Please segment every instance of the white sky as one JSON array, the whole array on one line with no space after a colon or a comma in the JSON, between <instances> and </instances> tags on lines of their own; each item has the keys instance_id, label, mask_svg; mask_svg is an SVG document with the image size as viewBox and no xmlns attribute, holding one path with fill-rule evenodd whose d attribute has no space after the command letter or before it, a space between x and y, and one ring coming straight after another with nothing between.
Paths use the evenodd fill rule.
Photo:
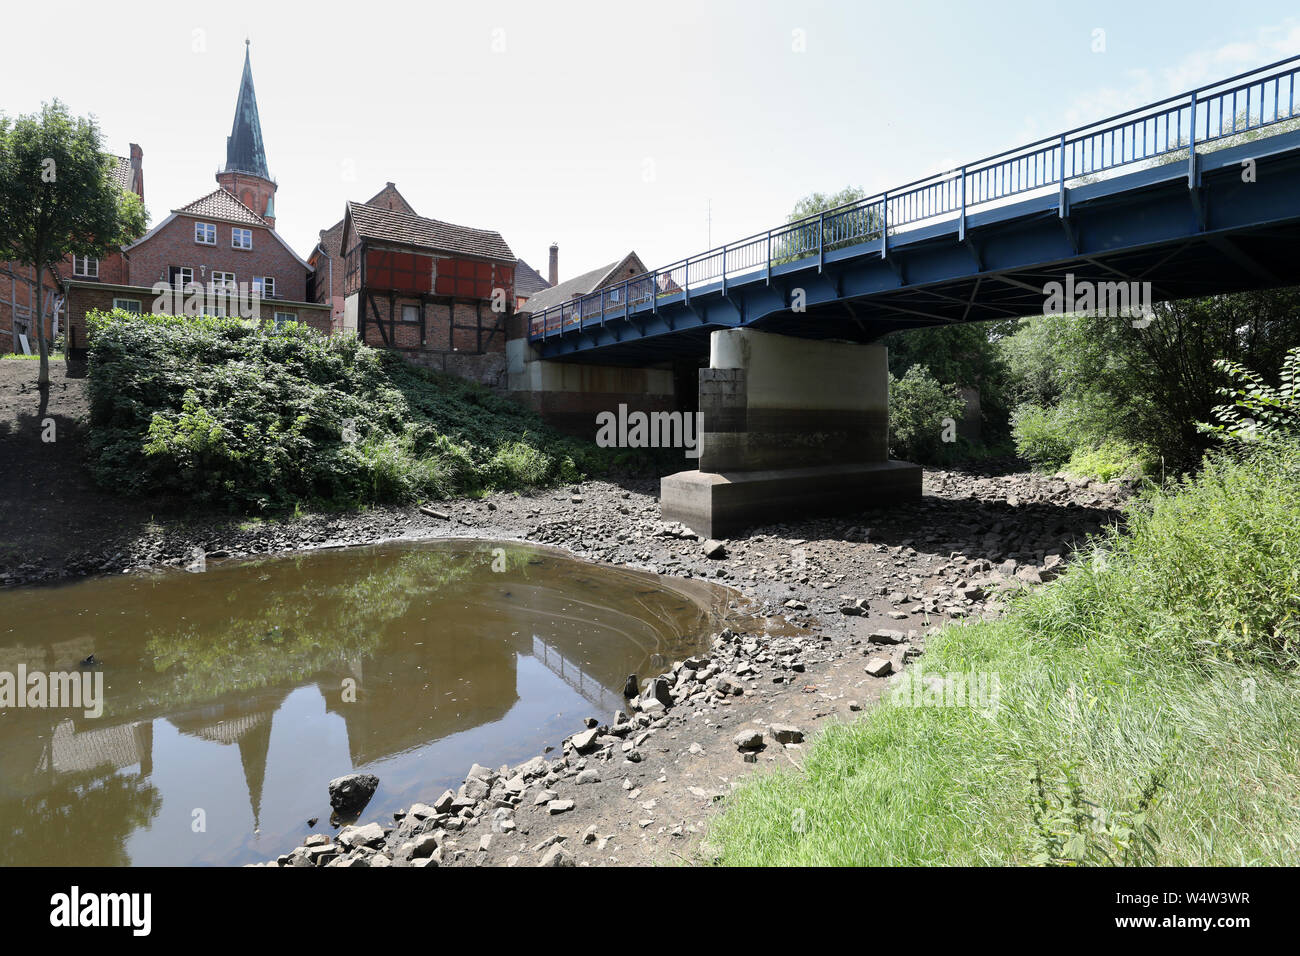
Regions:
<instances>
[{"instance_id":1,"label":"white sky","mask_svg":"<svg viewBox=\"0 0 1300 956\"><path fill-rule=\"evenodd\" d=\"M1300 51L1300 22L1291 3L1263 0L1231 8L1208 2L889 2L652 1L647 3L483 2L369 3L222 3L8 4L0 63L0 111L29 113L54 96L100 120L107 149L125 155L132 140L142 145L150 222L213 189L226 152L247 35L269 166L278 183L278 230L304 258L349 199L366 200L391 179L421 215L500 231L516 254L545 274L547 246L558 240L562 280L615 259L634 247L651 269L709 247L709 202L714 246L776 225L803 194L851 185L880 190ZM1093 51L1096 29L1105 30L1105 52Z\"/></svg>"}]
</instances>

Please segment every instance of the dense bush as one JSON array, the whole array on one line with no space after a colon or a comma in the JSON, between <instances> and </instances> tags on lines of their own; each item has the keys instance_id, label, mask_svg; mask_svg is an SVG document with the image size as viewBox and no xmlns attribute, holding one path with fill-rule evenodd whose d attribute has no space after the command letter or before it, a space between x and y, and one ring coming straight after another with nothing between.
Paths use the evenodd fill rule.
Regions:
<instances>
[{"instance_id":1,"label":"dense bush","mask_svg":"<svg viewBox=\"0 0 1300 956\"><path fill-rule=\"evenodd\" d=\"M914 365L901 377L889 376L889 436L890 452L893 457L915 462L936 463L948 460L954 452L953 443L944 441L945 429L955 436L954 425L963 416L964 404L954 386L941 384L922 366Z\"/></svg>"},{"instance_id":2,"label":"dense bush","mask_svg":"<svg viewBox=\"0 0 1300 956\"><path fill-rule=\"evenodd\" d=\"M280 508L304 501L349 505L476 493L575 480L581 473L605 468L610 454L552 431L531 412L479 385L412 367L393 354L368 348L349 336L324 336L296 323L277 330L234 319L145 316L117 312L90 316L91 467L101 483L138 495L174 492L193 500L251 511Z\"/></svg>"},{"instance_id":3,"label":"dense bush","mask_svg":"<svg viewBox=\"0 0 1300 956\"><path fill-rule=\"evenodd\" d=\"M1119 318L1073 315L1022 319L1014 333L999 340L998 347L1010 375L1008 400L1013 407L1028 403L1044 408L1069 407L1075 431L1082 436L1075 448L1096 449L1104 439L1119 441L1147 459L1165 458L1174 470L1192 469L1213 442L1197 424L1208 421L1219 400L1223 374L1217 363L1223 360L1269 370L1268 385L1277 382L1276 373L1287 350L1300 343L1300 289L1280 289L1155 304L1154 321L1140 329Z\"/></svg>"}]
</instances>

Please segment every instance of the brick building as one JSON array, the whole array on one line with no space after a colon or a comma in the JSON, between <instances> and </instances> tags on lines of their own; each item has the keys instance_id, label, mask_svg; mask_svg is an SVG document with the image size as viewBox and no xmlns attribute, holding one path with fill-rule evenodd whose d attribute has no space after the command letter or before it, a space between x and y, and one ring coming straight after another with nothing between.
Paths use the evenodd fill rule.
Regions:
<instances>
[{"instance_id":1,"label":"brick building","mask_svg":"<svg viewBox=\"0 0 1300 956\"><path fill-rule=\"evenodd\" d=\"M64 279L84 279L114 283L128 282L127 265L119 251L101 259L69 256L42 276L41 305L47 341L51 343L67 329L69 311L62 284ZM35 271L31 267L13 262L0 262L0 352L22 352L20 336L25 336L33 354L37 348L33 303L37 298ZM134 193L143 201L144 193L141 146L132 142L129 157L111 156L113 181L117 188Z\"/></svg>"},{"instance_id":2,"label":"brick building","mask_svg":"<svg viewBox=\"0 0 1300 956\"><path fill-rule=\"evenodd\" d=\"M133 311L178 311L192 301L207 315L237 314L233 304L217 293L255 292L261 298L256 317L266 321L299 321L325 332L330 332L330 306L309 300L312 269L274 229L276 181L269 175L254 91L249 52L247 48L225 165L216 177L219 188L183 206L172 209L168 216L114 257L121 265L90 274L73 270L61 275L70 353L78 356L86 346L85 314L91 310L120 307ZM160 301L159 282L177 294L171 301ZM188 292L199 288L204 293L202 302L194 301Z\"/></svg>"},{"instance_id":3,"label":"brick building","mask_svg":"<svg viewBox=\"0 0 1300 956\"><path fill-rule=\"evenodd\" d=\"M331 325L335 331L342 329L344 314L344 266L342 252L342 242L344 219L330 227L320 231L318 244L308 257L308 263L312 267L314 279L309 297L312 302L328 304L331 310ZM416 215L415 211L398 190L394 183L390 181L377 194L366 201L364 205L398 211L411 215Z\"/></svg>"},{"instance_id":4,"label":"brick building","mask_svg":"<svg viewBox=\"0 0 1300 956\"><path fill-rule=\"evenodd\" d=\"M598 290L621 285L624 280L643 275L648 271L634 250L621 259L563 282L558 282L558 249L554 244L551 248L550 270L553 278L550 286L533 293L520 308L520 313L533 314ZM609 304L617 304L617 292L614 292Z\"/></svg>"},{"instance_id":5,"label":"brick building","mask_svg":"<svg viewBox=\"0 0 1300 956\"><path fill-rule=\"evenodd\" d=\"M341 228L343 316L342 329L355 332L368 345L398 350L408 361L501 388L506 382L505 344L508 318L515 310L515 256L498 232L461 226L426 218L395 208L348 202ZM336 262L333 275L337 283L340 271Z\"/></svg>"}]
</instances>

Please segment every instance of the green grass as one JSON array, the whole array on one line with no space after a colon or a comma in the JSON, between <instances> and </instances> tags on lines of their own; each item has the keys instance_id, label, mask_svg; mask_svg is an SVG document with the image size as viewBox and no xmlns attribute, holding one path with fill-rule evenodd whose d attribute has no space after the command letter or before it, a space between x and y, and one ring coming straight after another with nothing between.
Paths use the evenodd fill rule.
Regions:
<instances>
[{"instance_id":1,"label":"green grass","mask_svg":"<svg viewBox=\"0 0 1300 956\"><path fill-rule=\"evenodd\" d=\"M1169 492L1153 491L1133 510L1125 536L1112 535L1056 582L1021 600L1000 620L949 627L931 639L919 663L927 674L978 673L998 676L996 707L931 707L885 702L861 719L829 728L810 744L801 771L779 770L753 778L735 793L710 836L726 865L1019 864L1039 862L1048 842L1035 822L1033 777L1043 767L1050 803L1065 797L1067 767L1092 805L1073 858L1089 863L1122 858L1113 841L1119 821L1129 820L1154 774L1161 781L1145 820L1157 836L1144 861L1167 865L1294 864L1300 843L1300 683L1296 675L1300 612L1300 452L1288 449L1238 463L1220 457Z\"/></svg>"}]
</instances>

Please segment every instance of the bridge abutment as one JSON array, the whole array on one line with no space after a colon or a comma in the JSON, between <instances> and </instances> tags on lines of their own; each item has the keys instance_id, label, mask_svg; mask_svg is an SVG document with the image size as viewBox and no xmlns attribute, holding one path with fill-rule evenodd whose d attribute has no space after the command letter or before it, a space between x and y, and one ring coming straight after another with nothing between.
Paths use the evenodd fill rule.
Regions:
<instances>
[{"instance_id":1,"label":"bridge abutment","mask_svg":"<svg viewBox=\"0 0 1300 956\"><path fill-rule=\"evenodd\" d=\"M701 426L699 468L665 477L661 482L661 511L664 519L678 521L707 537L727 537L751 526L789 518L851 510L920 495L921 470L918 466L888 459L888 354L884 346L810 340L746 329L714 331L710 338L710 367L700 371Z\"/></svg>"},{"instance_id":2,"label":"bridge abutment","mask_svg":"<svg viewBox=\"0 0 1300 956\"><path fill-rule=\"evenodd\" d=\"M620 405L627 405L629 410L649 412L673 411L677 406L674 372L670 369L615 366L549 361L538 358L525 337L507 341L508 388L512 396L541 415L549 424L572 435L592 440L597 432L597 415L603 412L617 412Z\"/></svg>"}]
</instances>

